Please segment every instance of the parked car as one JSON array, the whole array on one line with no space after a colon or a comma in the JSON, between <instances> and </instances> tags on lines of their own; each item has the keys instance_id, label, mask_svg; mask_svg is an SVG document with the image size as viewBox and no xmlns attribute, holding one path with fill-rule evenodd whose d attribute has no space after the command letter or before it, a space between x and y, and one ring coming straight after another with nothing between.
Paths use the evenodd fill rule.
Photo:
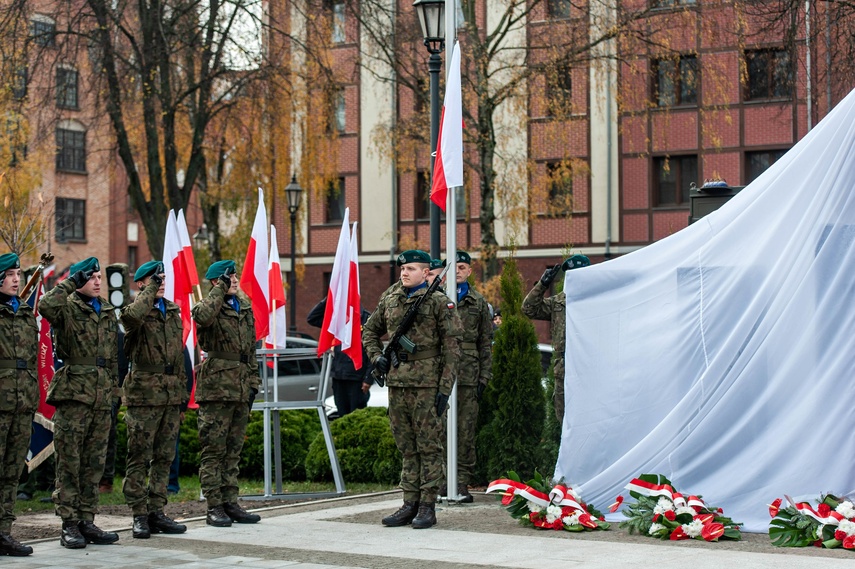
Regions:
<instances>
[{"instance_id":1,"label":"parked car","mask_svg":"<svg viewBox=\"0 0 855 569\"><path fill-rule=\"evenodd\" d=\"M315 354L318 343L315 339L296 337L287 337L286 342L286 349L299 349L310 350L314 353L298 359L278 360L277 364L278 372L278 400L283 401L316 401L321 378L322 359ZM268 387L272 392L273 371L272 367L260 361L259 366L260 374L267 379ZM262 383L258 399L264 400L264 381ZM324 399L332 395L331 381Z\"/></svg>"}]
</instances>

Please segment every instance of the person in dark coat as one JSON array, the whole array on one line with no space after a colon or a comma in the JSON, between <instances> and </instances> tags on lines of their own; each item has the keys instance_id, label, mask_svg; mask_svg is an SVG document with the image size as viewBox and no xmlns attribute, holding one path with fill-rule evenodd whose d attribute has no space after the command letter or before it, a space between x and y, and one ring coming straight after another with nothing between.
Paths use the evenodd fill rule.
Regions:
<instances>
[{"instance_id":1,"label":"person in dark coat","mask_svg":"<svg viewBox=\"0 0 855 569\"><path fill-rule=\"evenodd\" d=\"M362 356L363 364L362 369L356 370L350 357L342 352L340 345L334 347L331 375L333 382L333 397L340 417L367 406L370 396L369 390L374 381L371 372L372 368L364 347ZM319 328L322 327L327 301L326 297L312 308L307 318L308 324ZM361 307L361 324L365 325L370 313Z\"/></svg>"}]
</instances>

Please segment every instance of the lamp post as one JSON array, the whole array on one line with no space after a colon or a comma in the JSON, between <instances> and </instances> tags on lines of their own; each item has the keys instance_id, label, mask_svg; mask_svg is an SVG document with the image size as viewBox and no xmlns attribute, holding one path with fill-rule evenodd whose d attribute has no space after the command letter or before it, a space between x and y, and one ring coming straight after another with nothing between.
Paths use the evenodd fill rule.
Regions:
<instances>
[{"instance_id":1,"label":"lamp post","mask_svg":"<svg viewBox=\"0 0 855 569\"><path fill-rule=\"evenodd\" d=\"M431 180L433 180L433 174L440 118L439 83L439 74L441 70L442 62L440 55L444 48L445 38L445 0L416 0L413 5L416 9L423 34L424 44L430 54L428 65L430 77L430 84L431 158ZM430 206L430 254L432 258L439 258L441 254L440 249L440 208L431 201Z\"/></svg>"},{"instance_id":2,"label":"lamp post","mask_svg":"<svg viewBox=\"0 0 855 569\"><path fill-rule=\"evenodd\" d=\"M197 248L201 250L202 249L209 245L209 235L207 227L204 221L192 238Z\"/></svg>"},{"instance_id":3,"label":"lamp post","mask_svg":"<svg viewBox=\"0 0 855 569\"><path fill-rule=\"evenodd\" d=\"M295 173L290 183L286 186L285 190L289 213L290 213L291 233L291 268L289 277L290 319L289 332L296 332L296 227L296 222L297 212L300 206L303 190L297 182Z\"/></svg>"}]
</instances>

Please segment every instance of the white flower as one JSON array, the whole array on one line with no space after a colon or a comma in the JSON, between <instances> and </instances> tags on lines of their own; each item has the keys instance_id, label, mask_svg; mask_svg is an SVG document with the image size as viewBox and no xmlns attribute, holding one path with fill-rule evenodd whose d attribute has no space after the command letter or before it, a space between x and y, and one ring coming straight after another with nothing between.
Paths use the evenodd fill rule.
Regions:
<instances>
[{"instance_id":1,"label":"white flower","mask_svg":"<svg viewBox=\"0 0 855 569\"><path fill-rule=\"evenodd\" d=\"M579 519L583 512L576 510L569 516L563 518L562 521L566 526L572 526L579 525Z\"/></svg>"},{"instance_id":2,"label":"white flower","mask_svg":"<svg viewBox=\"0 0 855 569\"><path fill-rule=\"evenodd\" d=\"M823 535L823 529L825 525L826 524L821 524L816 528L815 535L816 539L822 539Z\"/></svg>"},{"instance_id":3,"label":"white flower","mask_svg":"<svg viewBox=\"0 0 855 569\"><path fill-rule=\"evenodd\" d=\"M855 517L855 506L852 502L848 501L842 501L835 509L836 512L844 516L847 520Z\"/></svg>"},{"instance_id":4,"label":"white flower","mask_svg":"<svg viewBox=\"0 0 855 569\"><path fill-rule=\"evenodd\" d=\"M664 497L660 497L659 500L654 508L654 514L663 514L667 511L674 511L674 505L672 501Z\"/></svg>"},{"instance_id":5,"label":"white flower","mask_svg":"<svg viewBox=\"0 0 855 569\"><path fill-rule=\"evenodd\" d=\"M649 529L649 530L648 534L653 535L662 530L666 529L664 525L657 523L652 523Z\"/></svg>"},{"instance_id":6,"label":"white flower","mask_svg":"<svg viewBox=\"0 0 855 569\"><path fill-rule=\"evenodd\" d=\"M546 509L546 520L548 523L552 523L560 518L562 513L561 507L553 505L549 505Z\"/></svg>"},{"instance_id":7,"label":"white flower","mask_svg":"<svg viewBox=\"0 0 855 569\"><path fill-rule=\"evenodd\" d=\"M688 514L692 516L696 514L695 510L691 507L687 506L683 506L676 509L676 515L684 514Z\"/></svg>"},{"instance_id":8,"label":"white flower","mask_svg":"<svg viewBox=\"0 0 855 569\"><path fill-rule=\"evenodd\" d=\"M571 487L567 487L567 492L574 500L578 502L582 500L579 494Z\"/></svg>"},{"instance_id":9,"label":"white flower","mask_svg":"<svg viewBox=\"0 0 855 569\"><path fill-rule=\"evenodd\" d=\"M538 504L534 502L529 500L528 502L527 500L527 505L530 512L537 513L542 513L544 509L543 507Z\"/></svg>"},{"instance_id":10,"label":"white flower","mask_svg":"<svg viewBox=\"0 0 855 569\"><path fill-rule=\"evenodd\" d=\"M686 535L692 538L700 536L703 528L703 523L699 520L694 520L688 524L684 524L681 526Z\"/></svg>"},{"instance_id":11,"label":"white flower","mask_svg":"<svg viewBox=\"0 0 855 569\"><path fill-rule=\"evenodd\" d=\"M848 535L852 535L855 534L855 522L851 521L847 519L848 520L841 520L838 527L839 530L842 531Z\"/></svg>"}]
</instances>

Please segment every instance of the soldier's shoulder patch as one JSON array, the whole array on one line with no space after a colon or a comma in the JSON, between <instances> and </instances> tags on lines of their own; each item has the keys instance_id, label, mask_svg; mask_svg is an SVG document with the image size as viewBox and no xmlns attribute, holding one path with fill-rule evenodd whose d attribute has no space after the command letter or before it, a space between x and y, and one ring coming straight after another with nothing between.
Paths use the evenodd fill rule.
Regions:
<instances>
[{"instance_id":1,"label":"soldier's shoulder patch","mask_svg":"<svg viewBox=\"0 0 855 569\"><path fill-rule=\"evenodd\" d=\"M448 309L454 309L455 307L454 303L452 302L448 302L446 305Z\"/></svg>"}]
</instances>

